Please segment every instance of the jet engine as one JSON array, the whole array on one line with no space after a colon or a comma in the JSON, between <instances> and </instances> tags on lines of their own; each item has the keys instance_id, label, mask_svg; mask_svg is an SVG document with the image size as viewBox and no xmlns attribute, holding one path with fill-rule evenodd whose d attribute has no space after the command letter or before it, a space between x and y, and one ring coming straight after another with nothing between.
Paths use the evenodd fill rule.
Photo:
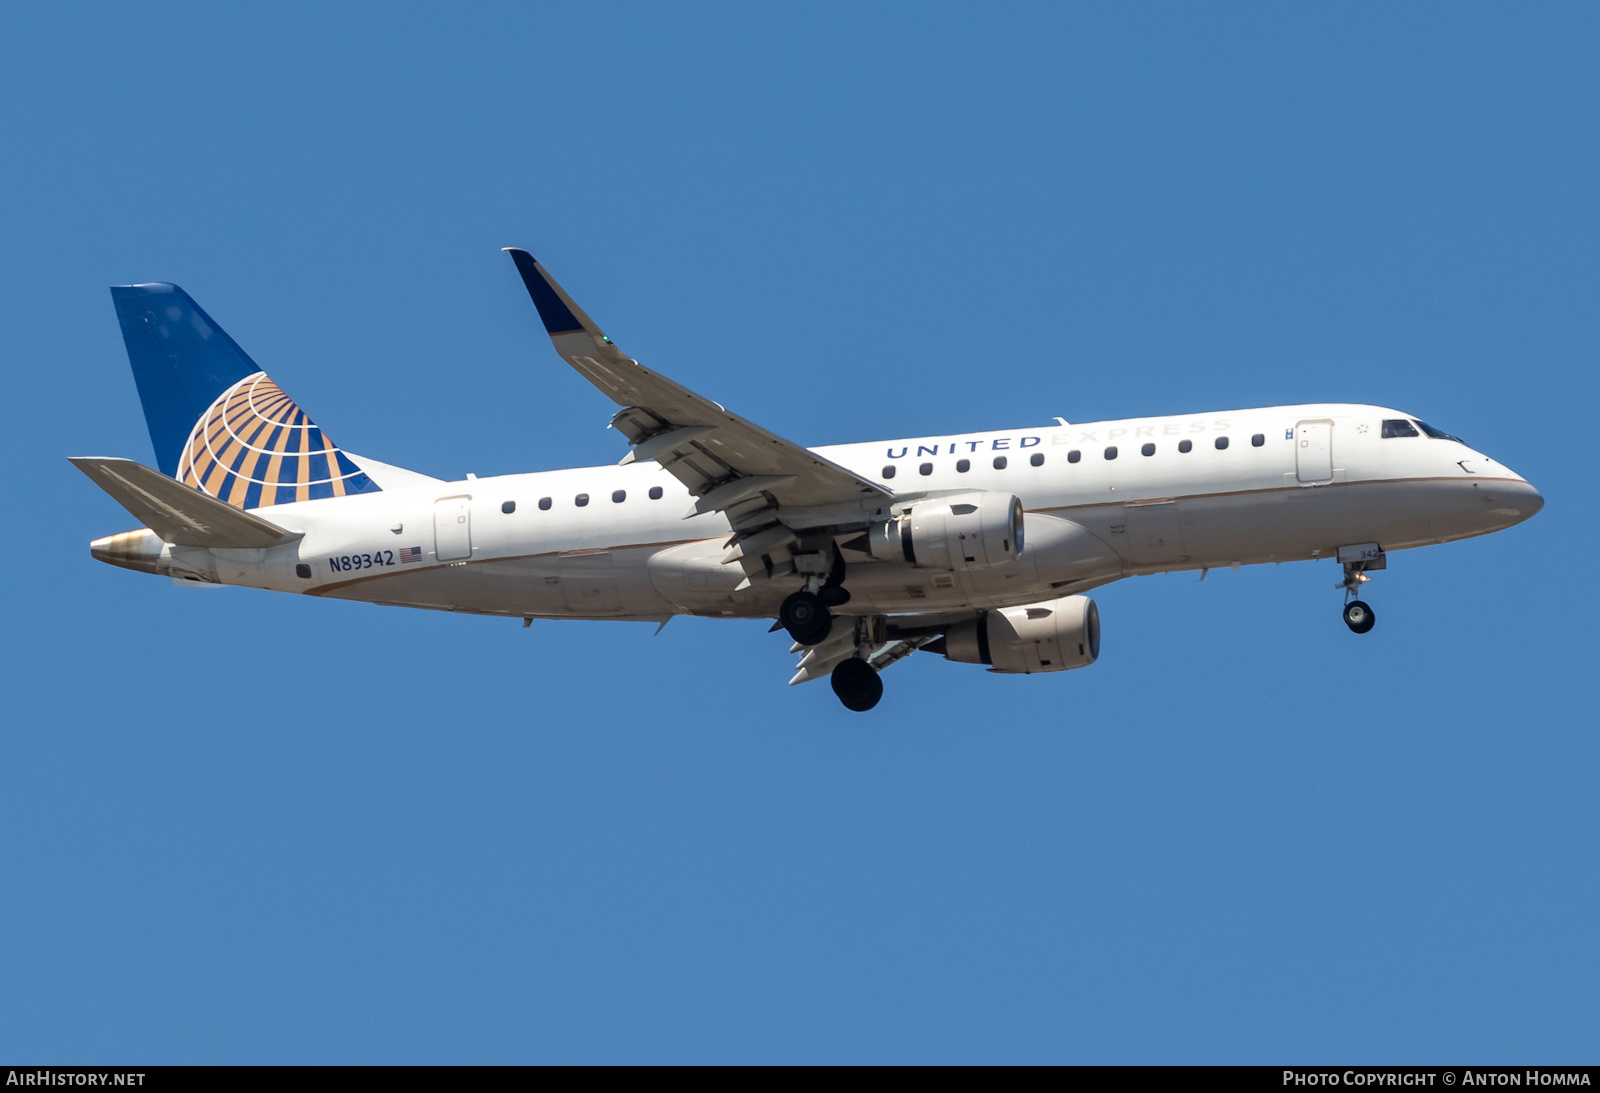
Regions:
<instances>
[{"instance_id":1,"label":"jet engine","mask_svg":"<svg viewBox=\"0 0 1600 1093\"><path fill-rule=\"evenodd\" d=\"M1097 605L1086 596L1074 595L1029 605L987 611L976 619L951 628L944 637L923 647L929 651L942 653L951 661L989 665L994 672L1025 674L1060 671L1083 667L1095 663L1099 653L1100 625Z\"/></svg>"},{"instance_id":2,"label":"jet engine","mask_svg":"<svg viewBox=\"0 0 1600 1093\"><path fill-rule=\"evenodd\" d=\"M951 570L980 570L1008 564L1023 551L1023 509L1016 496L986 491L976 491L918 501L897 517L871 528L866 549L873 557L888 561L903 561L917 568Z\"/></svg>"}]
</instances>

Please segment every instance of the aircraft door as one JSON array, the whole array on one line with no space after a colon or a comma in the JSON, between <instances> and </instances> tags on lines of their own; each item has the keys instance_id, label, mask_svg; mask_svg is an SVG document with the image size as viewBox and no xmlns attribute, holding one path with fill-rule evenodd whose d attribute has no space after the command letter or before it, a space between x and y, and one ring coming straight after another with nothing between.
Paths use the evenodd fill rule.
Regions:
<instances>
[{"instance_id":1,"label":"aircraft door","mask_svg":"<svg viewBox=\"0 0 1600 1093\"><path fill-rule=\"evenodd\" d=\"M471 557L470 497L463 496L441 499L436 502L434 515L437 561L465 560Z\"/></svg>"},{"instance_id":2,"label":"aircraft door","mask_svg":"<svg viewBox=\"0 0 1600 1093\"><path fill-rule=\"evenodd\" d=\"M1332 422L1327 420L1299 421L1295 431L1296 471L1298 481L1304 485L1331 481L1333 477L1333 461L1331 445Z\"/></svg>"}]
</instances>

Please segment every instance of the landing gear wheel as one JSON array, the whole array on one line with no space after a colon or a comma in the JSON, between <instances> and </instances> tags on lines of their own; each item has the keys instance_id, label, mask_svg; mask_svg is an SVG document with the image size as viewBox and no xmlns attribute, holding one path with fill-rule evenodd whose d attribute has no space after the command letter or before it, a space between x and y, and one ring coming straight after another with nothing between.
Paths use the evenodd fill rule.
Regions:
<instances>
[{"instance_id":1,"label":"landing gear wheel","mask_svg":"<svg viewBox=\"0 0 1600 1093\"><path fill-rule=\"evenodd\" d=\"M808 591L797 591L786 598L780 607L779 621L796 643L805 646L815 645L827 637L832 629L833 618L819 597Z\"/></svg>"},{"instance_id":2,"label":"landing gear wheel","mask_svg":"<svg viewBox=\"0 0 1600 1093\"><path fill-rule=\"evenodd\" d=\"M855 712L865 712L876 706L882 697L884 687L879 672L864 660L857 658L852 658L841 662L831 673L830 682L835 693L846 708Z\"/></svg>"},{"instance_id":3,"label":"landing gear wheel","mask_svg":"<svg viewBox=\"0 0 1600 1093\"><path fill-rule=\"evenodd\" d=\"M817 591L817 595L821 602L830 607L841 606L849 602L851 598L851 593L843 587L825 585Z\"/></svg>"},{"instance_id":4,"label":"landing gear wheel","mask_svg":"<svg viewBox=\"0 0 1600 1093\"><path fill-rule=\"evenodd\" d=\"M1372 630L1375 624L1375 613L1371 607L1362 601L1358 600L1353 600L1346 604L1343 610L1344 621L1351 631L1358 634L1363 634Z\"/></svg>"}]
</instances>

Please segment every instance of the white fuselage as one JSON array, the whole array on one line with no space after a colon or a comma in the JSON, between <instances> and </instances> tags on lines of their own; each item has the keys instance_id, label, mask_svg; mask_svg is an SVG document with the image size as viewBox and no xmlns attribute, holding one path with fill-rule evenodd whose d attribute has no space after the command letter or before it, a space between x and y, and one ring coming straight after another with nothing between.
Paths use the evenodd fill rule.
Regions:
<instances>
[{"instance_id":1,"label":"white fuselage","mask_svg":"<svg viewBox=\"0 0 1600 1093\"><path fill-rule=\"evenodd\" d=\"M896 492L896 503L950 491L985 490L1019 496L1026 511L1024 550L1009 567L973 574L923 569L847 551L848 614L888 614L1008 606L1078 592L1133 574L1332 557L1340 546L1372 542L1389 552L1483 534L1522 522L1543 506L1539 493L1515 472L1458 442L1424 436L1383 438L1380 423L1410 415L1370 405L1326 404L1089 423L817 448L818 454ZM260 515L304 537L281 548L244 551L165 547L155 569L180 577L380 603L526 618L664 619L676 614L769 618L799 579L765 581L739 590L744 572L722 561L730 524L718 512L684 519L695 498L655 463L551 471L446 482L406 473L374 473L382 492L260 509Z\"/></svg>"}]
</instances>

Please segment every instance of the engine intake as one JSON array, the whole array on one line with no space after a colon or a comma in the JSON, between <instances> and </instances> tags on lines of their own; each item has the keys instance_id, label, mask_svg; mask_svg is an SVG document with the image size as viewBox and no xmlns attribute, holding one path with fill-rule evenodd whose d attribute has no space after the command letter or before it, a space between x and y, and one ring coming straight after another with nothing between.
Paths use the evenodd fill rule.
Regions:
<instances>
[{"instance_id":1,"label":"engine intake","mask_svg":"<svg viewBox=\"0 0 1600 1093\"><path fill-rule=\"evenodd\" d=\"M925 647L953 661L990 665L994 672L1024 674L1061 671L1088 666L1098 659L1101 626L1097 606L1089 597L1074 595L1030 605L988 611L976 619L951 628L940 642Z\"/></svg>"},{"instance_id":2,"label":"engine intake","mask_svg":"<svg viewBox=\"0 0 1600 1093\"><path fill-rule=\"evenodd\" d=\"M1004 565L1014 560L1023 550L1023 509L1016 496L984 491L973 492L918 501L898 517L872 528L868 537L868 553L883 561L903 561L917 568L950 570L983 569Z\"/></svg>"}]
</instances>

